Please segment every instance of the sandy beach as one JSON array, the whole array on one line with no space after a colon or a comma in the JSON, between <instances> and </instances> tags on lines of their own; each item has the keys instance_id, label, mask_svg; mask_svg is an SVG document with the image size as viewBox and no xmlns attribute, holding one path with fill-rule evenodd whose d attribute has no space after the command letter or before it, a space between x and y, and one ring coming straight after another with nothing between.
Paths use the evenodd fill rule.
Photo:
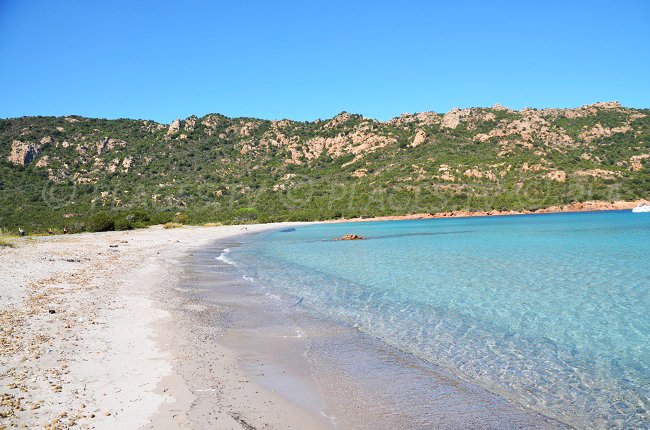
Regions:
<instances>
[{"instance_id":1,"label":"sandy beach","mask_svg":"<svg viewBox=\"0 0 650 430\"><path fill-rule=\"evenodd\" d=\"M277 224L213 227L187 227L166 230L160 227L131 231L19 239L15 248L0 248L0 277L2 332L0 359L0 428L191 428L250 429L390 428L402 424L411 428L427 428L418 419L423 417L447 428L564 428L560 424L530 412L348 327L317 320L304 313L282 314L264 306L257 297L247 298L242 306L240 288L227 279L201 270L201 265L213 267L212 243L234 240L238 234L276 228ZM399 409L402 401L416 402L416 416L406 416ZM302 332L299 336L286 335L295 326Z\"/></svg>"},{"instance_id":2,"label":"sandy beach","mask_svg":"<svg viewBox=\"0 0 650 430\"><path fill-rule=\"evenodd\" d=\"M176 353L174 329L177 323L157 302L169 296L173 284L174 266L181 256L211 241L242 233L241 226L212 228L186 228L166 230L156 227L145 230L37 238L18 241L16 248L0 248L0 298L2 329L0 357L0 390L2 397L0 412L0 428L121 428L196 428L209 426L192 422L187 412L198 397L207 393L213 398L227 392L228 400L216 401L207 413L214 428L303 428L311 419L298 408L248 381L226 349L211 352L213 357L218 357L218 366L209 366L220 385L191 390L176 370L185 358ZM261 231L275 225L246 226L246 231ZM256 415L243 417L241 412L254 410ZM203 412L194 408L193 413L200 417ZM317 429L318 422L308 426Z\"/></svg>"},{"instance_id":3,"label":"sandy beach","mask_svg":"<svg viewBox=\"0 0 650 430\"><path fill-rule=\"evenodd\" d=\"M0 0L0 52L3 101L0 105L0 430L571 430L650 430L650 85L650 1L540 2L470 0L460 7L450 2L331 2L207 1L183 4L161 1L61 2Z\"/></svg>"}]
</instances>

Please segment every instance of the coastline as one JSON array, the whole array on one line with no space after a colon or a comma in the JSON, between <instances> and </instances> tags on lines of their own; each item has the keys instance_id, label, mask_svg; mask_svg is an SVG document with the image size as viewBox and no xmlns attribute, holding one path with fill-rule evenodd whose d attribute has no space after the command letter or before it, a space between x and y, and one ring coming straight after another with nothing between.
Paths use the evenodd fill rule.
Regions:
<instances>
[{"instance_id":1,"label":"coastline","mask_svg":"<svg viewBox=\"0 0 650 430\"><path fill-rule=\"evenodd\" d=\"M463 210L433 213L420 213L404 215L384 216L361 218L352 218L322 221L326 223L353 222L364 222L406 220L434 219L443 218L483 217L490 216L530 215L537 214L570 213L602 211L630 210L640 203L647 200L642 199L633 201L616 201L612 202L598 201L588 201L569 204L561 206L552 206L531 211L531 210L518 211L512 210L469 211Z\"/></svg>"},{"instance_id":2,"label":"coastline","mask_svg":"<svg viewBox=\"0 0 650 430\"><path fill-rule=\"evenodd\" d=\"M0 359L0 383L4 404L1 408L0 427L25 424L51 428L235 428L384 428L408 418L389 401L414 388L407 385L411 379L429 381L418 387L424 403L434 413L437 424L450 428L519 428L561 428L565 426L516 405L349 327L317 319L300 311L285 313L269 305L265 298L240 287L229 278L200 268L214 265L215 244L237 244L239 235L306 223L280 223L274 224L216 227L187 227L167 230L157 227L142 230L47 237L21 241L16 249L0 249L0 312L3 330ZM380 368L386 378L366 380L368 369ZM300 336L291 336L277 327L303 330ZM334 402L341 390L353 394L341 402ZM391 379L407 370L401 383ZM336 360L325 357L332 351L339 351ZM409 423L420 428L424 425L414 419Z\"/></svg>"},{"instance_id":3,"label":"coastline","mask_svg":"<svg viewBox=\"0 0 650 430\"><path fill-rule=\"evenodd\" d=\"M206 228L188 227L166 230L159 227L130 231L57 236L18 240L16 248L0 248L0 320L2 324L0 343L0 428L14 428L26 425L50 429L67 428L197 428L185 414L197 397L176 370L183 359L175 345L177 326L164 302L174 294L180 258L215 240L273 228L279 224ZM242 373L237 371L236 358L231 356L229 365L217 366L214 370L224 383L236 387L240 404L245 403L247 393L263 393L259 407L260 416L273 427L282 427L294 417L300 423L301 411L251 383L241 388ZM236 414L236 402L230 402L217 416L217 428L249 428ZM229 353L224 349L213 353L225 358ZM271 399L275 400L273 409L262 406Z\"/></svg>"},{"instance_id":4,"label":"coastline","mask_svg":"<svg viewBox=\"0 0 650 430\"><path fill-rule=\"evenodd\" d=\"M319 315L301 306L296 297L263 287L222 256L224 252L240 245L236 237L226 241L218 241L191 258L189 278L193 280L184 295L205 306L213 306L215 310L210 327L221 327L213 342L235 354L249 379L308 411L318 421L310 427L302 424L301 428L326 428L389 429L393 428L506 429L514 428L567 429L567 425L530 410L434 364L386 343L348 324ZM253 428L266 428L263 423L252 420ZM195 326L202 324L200 319L192 318Z\"/></svg>"}]
</instances>

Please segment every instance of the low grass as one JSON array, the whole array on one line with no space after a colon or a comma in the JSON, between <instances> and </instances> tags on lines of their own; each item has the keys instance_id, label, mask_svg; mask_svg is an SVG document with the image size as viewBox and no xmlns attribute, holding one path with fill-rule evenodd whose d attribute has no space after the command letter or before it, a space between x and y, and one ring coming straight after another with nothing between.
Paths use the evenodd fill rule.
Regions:
<instances>
[{"instance_id":1,"label":"low grass","mask_svg":"<svg viewBox=\"0 0 650 430\"><path fill-rule=\"evenodd\" d=\"M223 224L221 223L215 222L211 222L203 224L204 227L214 227L223 226Z\"/></svg>"},{"instance_id":2,"label":"low grass","mask_svg":"<svg viewBox=\"0 0 650 430\"><path fill-rule=\"evenodd\" d=\"M4 237L0 237L0 247L8 247L12 248L15 247L15 243L13 239L12 238Z\"/></svg>"},{"instance_id":3,"label":"low grass","mask_svg":"<svg viewBox=\"0 0 650 430\"><path fill-rule=\"evenodd\" d=\"M174 222L167 222L169 223L165 223L163 226L164 229L170 229L183 227L183 224L178 223Z\"/></svg>"}]
</instances>

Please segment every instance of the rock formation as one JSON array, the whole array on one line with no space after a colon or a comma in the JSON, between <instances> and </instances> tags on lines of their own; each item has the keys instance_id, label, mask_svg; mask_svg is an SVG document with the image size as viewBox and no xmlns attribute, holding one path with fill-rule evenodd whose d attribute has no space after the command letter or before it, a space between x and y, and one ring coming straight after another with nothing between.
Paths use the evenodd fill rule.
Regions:
<instances>
[{"instance_id":1,"label":"rock formation","mask_svg":"<svg viewBox=\"0 0 650 430\"><path fill-rule=\"evenodd\" d=\"M423 130L419 129L418 129L411 143L411 147L416 147L420 145L425 142L426 138L426 134Z\"/></svg>"},{"instance_id":2,"label":"rock formation","mask_svg":"<svg viewBox=\"0 0 650 430\"><path fill-rule=\"evenodd\" d=\"M33 144L17 140L13 140L11 146L11 152L7 159L10 163L15 165L24 166L28 165L34 158L40 154L44 145L49 144L50 140L45 138L42 139L47 141L45 144Z\"/></svg>"},{"instance_id":3,"label":"rock formation","mask_svg":"<svg viewBox=\"0 0 650 430\"><path fill-rule=\"evenodd\" d=\"M180 118L175 120L170 123L167 133L168 136L179 132L180 130L181 122Z\"/></svg>"},{"instance_id":4,"label":"rock formation","mask_svg":"<svg viewBox=\"0 0 650 430\"><path fill-rule=\"evenodd\" d=\"M350 240L363 240L366 238L355 234L347 234L339 238L335 239L338 240L345 240L343 241Z\"/></svg>"}]
</instances>

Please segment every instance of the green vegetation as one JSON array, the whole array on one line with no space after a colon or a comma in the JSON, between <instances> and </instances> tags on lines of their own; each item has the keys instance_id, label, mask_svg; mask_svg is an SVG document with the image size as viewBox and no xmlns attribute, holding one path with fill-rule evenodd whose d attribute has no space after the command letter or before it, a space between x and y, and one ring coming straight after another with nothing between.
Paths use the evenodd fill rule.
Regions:
<instances>
[{"instance_id":1,"label":"green vegetation","mask_svg":"<svg viewBox=\"0 0 650 430\"><path fill-rule=\"evenodd\" d=\"M7 247L12 248L16 246L15 240L17 236L10 235L7 231L0 227L0 247Z\"/></svg>"},{"instance_id":2,"label":"green vegetation","mask_svg":"<svg viewBox=\"0 0 650 430\"><path fill-rule=\"evenodd\" d=\"M11 248L15 247L15 244L13 240L9 238L4 237L0 237L0 247L11 247Z\"/></svg>"},{"instance_id":3,"label":"green vegetation","mask_svg":"<svg viewBox=\"0 0 650 430\"><path fill-rule=\"evenodd\" d=\"M167 223L166 223L162 226L166 229L171 229L183 227L183 224L178 223L174 222L169 222Z\"/></svg>"},{"instance_id":4,"label":"green vegetation","mask_svg":"<svg viewBox=\"0 0 650 430\"><path fill-rule=\"evenodd\" d=\"M213 115L181 121L178 131L150 121L90 119L79 117L29 117L0 120L0 226L14 233L21 227L29 233L64 230L69 232L123 230L158 224L222 224L285 221L299 221L467 210L529 210L590 200L630 200L650 197L650 110L597 106L569 111L510 111L499 109L474 109L465 111L456 125L436 114L409 115L384 123L345 113L327 121L306 122L284 121L278 122ZM411 145L418 133L426 137L416 146Z\"/></svg>"}]
</instances>

